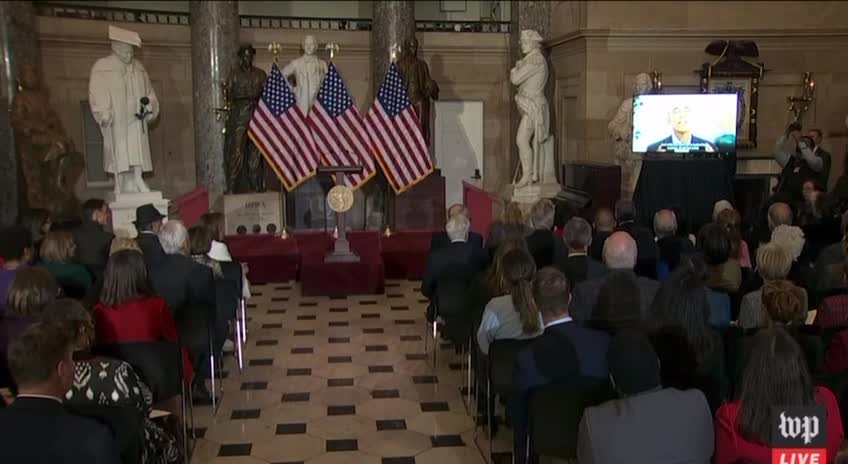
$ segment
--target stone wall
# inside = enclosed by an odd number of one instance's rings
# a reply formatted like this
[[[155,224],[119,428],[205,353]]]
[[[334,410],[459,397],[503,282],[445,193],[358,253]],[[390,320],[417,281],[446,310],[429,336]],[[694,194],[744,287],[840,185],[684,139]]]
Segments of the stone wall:
[[[441,98],[445,100],[480,100],[484,102],[484,176],[486,187],[493,190],[508,182],[507,152],[511,146],[508,127],[511,98],[507,77],[510,66],[508,34],[484,33],[433,33],[417,33],[423,57],[430,65],[432,75],[441,87]],[[136,54],[146,67],[161,102],[160,120],[150,131],[154,172],[149,184],[171,198],[191,190],[196,186],[193,149],[190,31],[187,26],[133,24],[124,26],[139,32],[145,45]],[[47,17],[38,17],[36,26],[39,33],[45,80],[52,103],[77,146],[84,148],[80,101],[87,99],[89,71],[95,60],[108,54],[107,22]],[[313,33],[322,45],[327,42],[339,42],[342,51],[335,57],[338,68],[347,82],[356,103],[362,112],[366,112],[372,101],[370,32],[346,31],[302,31],[259,29],[241,29],[241,41],[253,44],[257,50],[256,65],[268,71],[273,58],[266,48],[269,42],[276,41],[284,46],[278,59],[281,66],[298,55],[303,35]],[[82,178],[78,190],[81,198],[106,194],[108,187],[91,187]]]

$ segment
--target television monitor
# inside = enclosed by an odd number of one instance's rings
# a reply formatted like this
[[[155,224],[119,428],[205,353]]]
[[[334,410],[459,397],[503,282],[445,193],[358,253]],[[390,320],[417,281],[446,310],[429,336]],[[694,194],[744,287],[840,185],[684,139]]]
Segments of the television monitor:
[[[651,94],[633,96],[633,120],[632,151],[636,153],[736,153],[737,103],[737,94]]]

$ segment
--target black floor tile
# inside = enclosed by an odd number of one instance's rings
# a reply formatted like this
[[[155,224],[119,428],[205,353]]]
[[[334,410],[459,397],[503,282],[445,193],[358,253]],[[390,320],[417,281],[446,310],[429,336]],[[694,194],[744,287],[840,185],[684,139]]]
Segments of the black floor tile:
[[[392,306],[390,307],[391,311],[406,311],[410,309],[408,306]]]
[[[327,406],[327,416],[356,415],[356,409],[354,405],[344,405],[340,406]]]
[[[344,296],[340,296],[336,295],[338,296],[330,296],[329,299],[332,300],[344,300],[348,297]]]
[[[257,304],[246,304],[246,308],[249,309],[253,309],[257,308]]]
[[[312,370],[309,368],[293,368],[287,370],[287,376],[306,376],[311,375]]]
[[[282,402],[308,402],[310,399],[310,392],[299,392],[297,393],[289,393],[283,394],[282,398]]]
[[[371,391],[373,399],[385,399],[400,398],[399,390],[395,389],[388,389],[384,390],[375,390]]]
[[[381,463],[382,464],[415,464],[415,457],[383,457]]]
[[[240,389],[241,391],[250,390],[266,390],[268,387],[268,382],[264,381],[257,381],[253,382],[245,382],[241,384]]]
[[[449,365],[449,369],[454,371],[461,370],[463,369],[464,363],[450,363]]]
[[[328,339],[328,343],[335,344],[346,343],[350,343],[350,337],[329,337]]]
[[[293,333],[294,336],[314,336],[315,334],[315,330],[295,330]]]
[[[314,353],[314,348],[308,347],[296,347],[291,349],[290,353],[293,354],[310,354]]]
[[[271,309],[267,311],[267,314],[286,314],[286,310],[284,309]]]
[[[438,377],[434,376],[412,376],[413,383],[416,384],[434,384],[438,383]]]
[[[465,445],[460,435],[436,435],[431,437],[431,442],[434,447],[461,447]]]
[[[242,443],[238,444],[225,444],[220,446],[218,454],[218,457],[225,457],[248,456],[251,454],[252,444],[248,443]]]
[[[401,341],[422,341],[422,337],[419,335],[402,335],[400,338]]]
[[[314,315],[301,315],[296,317],[298,321],[303,321],[316,320],[318,316]]]
[[[388,346],[386,345],[366,345],[365,347],[365,351],[368,352],[384,352],[388,351]]]
[[[393,293],[391,294],[386,294],[387,298],[403,298],[404,296],[403,294],[399,294]]]
[[[328,359],[328,363],[334,364],[337,363],[352,363],[352,357],[350,356],[329,356]]]
[[[386,366],[370,366],[368,367],[369,371],[369,373],[390,373],[394,372],[393,367],[394,366],[388,365]]]
[[[364,328],[363,330],[363,334],[382,334],[386,331],[382,328]]]
[[[328,324],[329,327],[347,327],[349,326],[349,322],[345,321],[330,321]]]
[[[348,308],[343,308],[338,307],[334,308],[330,308],[329,312],[332,313],[345,313],[349,311]]]
[[[263,293],[261,292],[252,292],[252,296],[263,296]]]
[[[329,452],[354,451],[358,451],[358,441],[354,439],[340,439],[336,440],[326,440],[326,451]]]
[[[299,306],[304,307],[312,307],[317,306],[317,302],[300,302]]]
[[[376,420],[377,431],[402,430],[406,430],[407,426],[405,420],[401,419],[393,419],[389,420]]]
[[[449,404],[446,402],[421,402],[420,405],[422,412],[445,412],[449,411]]]
[[[365,300],[358,303],[361,305],[376,305],[377,303],[377,301],[373,300]]]
[[[328,379],[327,384],[328,387],[350,387],[354,386],[354,378],[336,378],[334,379]]]
[[[285,302],[289,301],[289,297],[273,297],[269,300],[271,300],[271,302]]]
[[[399,283],[395,282],[386,282],[384,286],[387,287],[400,287],[401,285]]]
[[[410,319],[403,319],[399,320],[395,320],[394,323],[396,325],[414,325],[415,323],[415,321]]]
[[[290,423],[286,424],[278,424],[276,430],[276,435],[284,435],[305,434],[307,426],[305,423]]]
[[[283,325],[280,323],[266,323],[268,324],[264,324],[260,327],[263,329],[281,329]]]
[[[272,366],[274,362],[274,359],[270,358],[260,358],[256,359],[250,359],[248,363],[249,366]]]
[[[361,319],[378,319],[380,318],[380,314],[378,313],[363,313],[361,317],[363,318]]]
[[[493,464],[512,464],[512,452],[493,452],[491,456]]]
[[[425,361],[428,359],[428,355],[425,353],[418,353],[414,354],[406,354],[405,356],[408,361]]]
[[[293,287],[289,285],[285,285],[283,286],[277,286],[276,285],[275,290],[291,290]]]
[[[279,344],[278,340],[257,340],[256,345],[257,346],[275,346]]]
[[[232,411],[230,419],[232,420],[255,419],[260,417],[261,413],[261,409],[237,409]]]

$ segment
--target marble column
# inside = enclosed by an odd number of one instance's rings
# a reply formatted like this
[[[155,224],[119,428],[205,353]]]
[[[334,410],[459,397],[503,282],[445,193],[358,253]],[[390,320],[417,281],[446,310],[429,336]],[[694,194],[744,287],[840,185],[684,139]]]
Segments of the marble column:
[[[393,43],[402,46],[404,41],[415,34],[414,2],[410,0],[384,0],[373,2],[372,29],[371,35],[372,51],[372,83],[375,96],[390,64],[390,53]]]
[[[193,1],[189,1],[191,33],[194,145],[196,181],[198,185],[203,185],[209,190],[210,205],[214,205],[222,199],[226,184],[224,164],[224,135],[225,113],[218,119],[215,109],[224,107],[222,87],[230,70],[236,63],[239,44],[239,25],[238,2],[230,0],[220,1]]]
[[[38,40],[34,25],[35,18],[33,1],[5,1],[0,3],[0,225],[10,224],[16,220],[21,201],[25,201],[25,184],[16,155],[13,133],[10,121],[10,111],[16,88],[16,76],[18,68],[25,63],[40,65],[40,56]]]

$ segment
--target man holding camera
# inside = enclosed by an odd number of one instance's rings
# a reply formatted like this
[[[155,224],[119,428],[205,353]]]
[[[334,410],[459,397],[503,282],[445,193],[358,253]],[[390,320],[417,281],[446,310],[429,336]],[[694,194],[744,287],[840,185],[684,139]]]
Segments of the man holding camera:
[[[787,129],[785,134],[777,141],[775,148],[775,159],[782,169],[779,183],[776,192],[791,204],[801,200],[803,183],[807,180],[813,180],[821,190],[826,190],[827,186],[831,163],[831,155],[819,147],[821,140],[821,131],[816,130],[810,131],[810,135],[801,135],[801,124],[794,121]],[[815,140],[812,136],[817,136]]]

